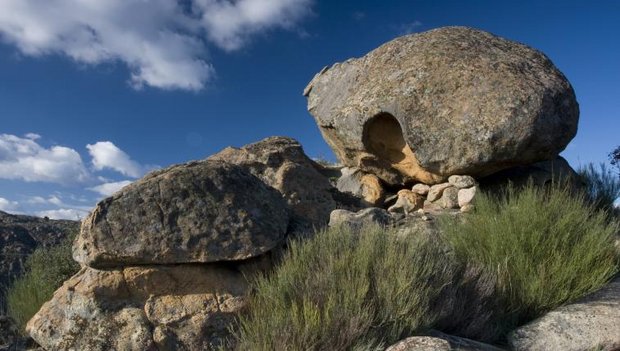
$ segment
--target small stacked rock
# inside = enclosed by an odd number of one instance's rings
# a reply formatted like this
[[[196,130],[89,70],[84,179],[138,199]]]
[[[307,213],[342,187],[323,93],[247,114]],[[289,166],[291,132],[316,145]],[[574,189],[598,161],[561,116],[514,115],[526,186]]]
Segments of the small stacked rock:
[[[430,186],[425,184],[420,183],[413,186],[411,190],[405,189],[399,191],[396,203],[388,208],[388,211],[392,213],[403,212],[407,215],[414,211],[427,208],[431,205],[439,206],[442,209],[460,209],[464,212],[471,210],[473,207],[473,200],[478,188],[477,184],[473,177],[465,175],[453,175],[448,178],[448,182]]]
[[[362,199],[367,204],[373,206],[379,205],[384,201],[385,191],[379,178],[373,174],[367,173],[355,167],[343,167],[341,170],[341,176],[337,182],[337,189],[342,192],[349,193]]]

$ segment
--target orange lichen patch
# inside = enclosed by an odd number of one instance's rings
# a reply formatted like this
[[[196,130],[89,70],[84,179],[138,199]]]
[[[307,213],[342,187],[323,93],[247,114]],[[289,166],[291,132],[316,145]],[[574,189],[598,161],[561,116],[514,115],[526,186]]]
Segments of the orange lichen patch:
[[[424,170],[420,165],[413,151],[405,141],[400,124],[394,117],[387,113],[383,113],[376,116],[366,123],[363,142],[368,152],[372,153],[379,158],[388,161],[394,169],[407,176],[427,184],[434,184],[442,181],[443,177]]]

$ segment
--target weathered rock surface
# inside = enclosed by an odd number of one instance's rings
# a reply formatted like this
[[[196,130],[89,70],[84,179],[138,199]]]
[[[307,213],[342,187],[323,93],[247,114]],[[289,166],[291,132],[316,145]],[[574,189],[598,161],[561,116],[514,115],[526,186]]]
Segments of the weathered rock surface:
[[[616,277],[612,282],[602,289],[574,303],[561,307],[522,327],[512,332],[509,338],[509,343],[514,350],[542,351],[547,350],[579,351],[596,350],[612,351],[620,349],[620,277]]]
[[[99,270],[84,268],[76,275],[66,282],[28,323],[27,330],[36,341],[47,350],[191,350],[211,349],[223,343],[228,334],[228,327],[238,311],[243,307],[248,286],[241,272],[232,266],[224,267],[213,264],[187,264],[171,266],[146,266],[109,270]]]
[[[112,196],[100,202],[83,223],[81,231],[74,245],[73,256],[76,261],[96,268],[143,264],[167,264],[240,260],[263,254],[279,244],[286,236],[289,218],[287,205],[279,193],[239,166],[219,161],[206,160],[178,165],[152,173],[124,188]]]
[[[314,77],[303,93],[308,97],[308,109],[315,119],[324,137],[344,165],[358,168],[378,176],[390,185],[415,180],[430,184],[440,183],[453,174],[465,174],[480,177],[511,167],[555,158],[576,134],[579,110],[572,87],[565,77],[543,53],[526,46],[476,29],[461,27],[445,27],[422,33],[400,37],[383,45],[361,58],[349,60],[324,69]]]
[[[458,199],[459,189],[453,186],[445,188],[439,201],[442,208],[449,209],[454,209],[459,207],[459,203]]]
[[[465,206],[470,205],[474,198],[477,192],[477,187],[475,186],[470,187],[472,188],[468,188],[460,189],[458,191],[458,206],[462,208],[467,207]]]
[[[420,195],[426,195],[429,193],[430,189],[430,188],[428,185],[420,183],[418,183],[413,186],[411,190],[415,193],[419,194]]]
[[[24,269],[24,264],[28,256],[38,247],[50,247],[58,244],[70,234],[75,233],[79,230],[79,222],[75,221],[61,220],[52,220],[30,216],[18,215],[13,215],[0,211],[0,311],[4,306],[2,296],[11,281],[20,276]]]
[[[370,224],[388,225],[391,220],[390,214],[385,210],[380,208],[373,207],[354,212],[342,209],[337,209],[331,212],[329,226],[334,227],[346,224],[355,227],[359,227]]]
[[[460,189],[473,187],[476,183],[475,179],[473,177],[465,175],[453,175],[448,178],[448,182],[452,185]]]
[[[472,340],[458,337],[437,332],[433,332],[433,336],[416,336],[405,339],[387,348],[386,351],[500,351],[503,350],[494,346],[482,343]]]
[[[320,171],[322,167],[305,155],[301,145],[295,139],[284,137],[270,137],[258,142],[239,148],[228,147],[208,159],[213,160],[218,160],[241,166],[281,193],[286,200],[297,220],[309,228],[325,226],[328,222],[330,213],[333,209],[338,208],[339,201],[343,198]]]
[[[372,174],[368,174],[355,168],[345,167],[341,170],[342,174],[337,183],[337,189],[342,192],[349,193],[362,199],[367,203],[373,206],[379,205],[385,200],[385,191],[378,177]]]
[[[427,200],[431,202],[433,202],[441,198],[444,190],[452,186],[450,183],[440,183],[442,184],[438,184],[431,186],[427,196]]]
[[[415,211],[423,208],[425,199],[423,196],[416,193],[412,191],[407,189],[403,189],[398,192],[398,197],[396,203],[388,208],[388,212],[401,212],[407,215]]]

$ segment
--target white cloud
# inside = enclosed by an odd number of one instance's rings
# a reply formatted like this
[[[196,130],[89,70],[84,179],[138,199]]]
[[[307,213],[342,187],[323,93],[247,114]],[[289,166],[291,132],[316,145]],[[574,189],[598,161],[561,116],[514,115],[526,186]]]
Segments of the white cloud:
[[[94,144],[89,144],[86,146],[92,158],[92,163],[95,170],[112,169],[126,176],[137,178],[142,176],[148,169],[148,167],[143,166],[130,158],[128,154],[127,154],[110,141],[101,141]]]
[[[116,192],[122,188],[132,183],[131,181],[126,180],[124,181],[112,182],[100,184],[100,185],[90,188],[88,189],[90,190],[98,193],[104,196],[109,196]]]
[[[90,176],[88,171],[85,167],[78,152],[71,148],[60,146],[54,146],[47,148],[40,145],[32,138],[22,138],[7,134],[0,134],[0,179],[23,180],[29,182],[34,182],[38,181],[65,184],[80,183],[88,180]]]
[[[311,0],[240,0],[236,1],[220,0],[194,0],[195,7],[201,15],[201,22],[205,29],[209,39],[220,47],[226,50],[236,50],[243,46],[251,35],[269,29],[278,27],[288,29],[293,28],[298,21],[310,13]]]
[[[0,197],[0,211],[10,212],[11,211],[17,210],[19,207],[19,203],[14,201],[10,201],[10,200]]]
[[[62,208],[60,209],[48,210],[36,212],[35,215],[41,217],[47,217],[51,219],[61,219],[76,220],[80,220],[84,218],[88,215],[88,210],[76,209],[71,208],[69,209]]]
[[[207,59],[205,38],[224,50],[236,50],[246,44],[252,35],[273,28],[291,28],[308,13],[313,0],[147,0],[1,0],[0,5],[0,38],[17,46],[22,53],[33,56],[52,54],[63,54],[78,62],[89,64],[123,61],[131,70],[131,84],[138,88],[145,85],[166,89],[178,89],[199,90],[214,76],[214,69]]]
[[[37,140],[41,138],[42,137],[38,134],[34,133],[28,133],[23,136],[27,139],[33,140]]]

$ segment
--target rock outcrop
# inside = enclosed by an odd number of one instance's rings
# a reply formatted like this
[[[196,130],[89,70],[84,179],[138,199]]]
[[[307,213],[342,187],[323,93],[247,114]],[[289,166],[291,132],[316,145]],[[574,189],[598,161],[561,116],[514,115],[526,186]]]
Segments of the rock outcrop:
[[[344,200],[356,201],[353,197],[339,192],[322,172],[321,166],[310,160],[294,139],[274,137],[240,148],[228,148],[206,160],[190,162],[153,172],[100,202],[85,220],[73,247],[73,258],[82,264],[81,271],[65,283],[28,323],[27,330],[34,340],[48,350],[211,350],[227,344],[231,324],[245,305],[250,279],[271,269],[287,238],[301,228],[319,227],[327,224],[332,209],[348,206]]]
[[[248,291],[248,279],[271,268],[273,248],[279,249],[288,235],[290,209],[281,194],[242,166],[216,160],[204,160],[170,167],[150,174],[100,202],[84,221],[73,248],[73,257],[83,265],[81,271],[65,283],[28,323],[27,330],[34,340],[47,350],[196,350],[215,349],[226,344],[230,325],[244,306]]]
[[[602,289],[574,303],[563,306],[512,332],[509,338],[511,348],[518,351],[539,351],[548,350],[581,351],[595,350],[610,351],[620,349],[620,276]]]
[[[403,36],[385,44],[359,59],[353,59],[327,67],[315,76],[303,92],[308,98],[308,109],[315,119],[325,139],[345,166],[356,167],[368,173],[376,175],[388,184],[400,184],[413,181],[434,184],[445,181],[450,175],[463,174],[480,177],[511,167],[555,158],[576,134],[579,110],[572,87],[564,76],[543,53],[526,46],[479,30],[462,27],[445,27],[418,34]]]
[[[203,265],[194,264],[169,266],[142,266],[105,270],[98,270],[86,267],[65,283],[28,323],[27,330],[35,340],[49,350],[201,350],[210,349],[223,343],[230,323],[243,305],[247,287],[247,283],[241,272],[233,266],[224,267],[213,264]]]
[[[112,196],[100,202],[84,221],[80,234],[75,242],[73,254],[76,261],[94,268],[147,264],[169,264],[241,260],[265,253],[284,240],[289,222],[288,208],[280,194],[241,167],[220,161],[208,160],[179,165],[151,173],[142,179],[124,188]]]
[[[217,160],[238,165],[256,176],[282,194],[291,210],[298,230],[310,230],[315,227],[321,227],[327,225],[331,211],[338,207],[351,209],[359,207],[354,198],[348,198],[337,190],[321,172],[323,167],[310,159],[303,151],[302,146],[295,139],[284,137],[271,137],[240,148],[228,147],[216,154],[209,157],[209,160]]]
[[[50,247],[59,244],[70,235],[78,232],[79,228],[79,222],[66,220],[53,220],[31,216],[17,215],[10,214],[0,211],[0,297],[8,287],[10,282],[21,275],[24,269],[24,264],[29,255],[38,247]],[[0,310],[3,310],[3,299],[0,298]]]

